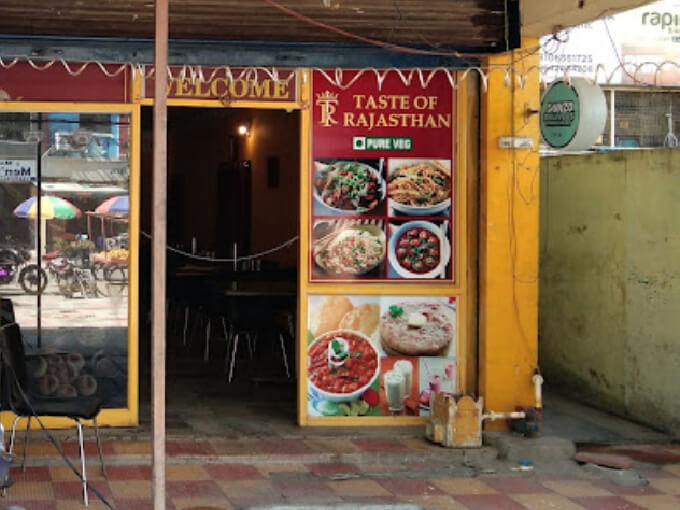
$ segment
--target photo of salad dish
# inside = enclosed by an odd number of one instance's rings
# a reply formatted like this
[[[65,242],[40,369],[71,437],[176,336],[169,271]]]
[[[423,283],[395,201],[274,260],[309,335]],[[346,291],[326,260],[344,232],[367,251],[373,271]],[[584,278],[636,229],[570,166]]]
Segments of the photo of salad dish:
[[[451,203],[451,162],[446,160],[391,159],[389,162],[388,193],[391,215],[429,216],[436,215],[449,210]]]
[[[425,279],[446,278],[450,277],[449,266],[451,251],[448,236],[448,222],[420,221],[413,221],[409,222],[390,222],[390,238],[388,246],[388,257],[390,264],[390,277],[395,277],[418,279]]]
[[[383,276],[386,250],[386,239],[382,221],[366,220],[372,222],[367,224],[356,221],[320,221],[315,224],[313,248],[314,272],[314,277],[345,277],[352,278],[366,275],[371,272],[379,273],[373,276]]]
[[[336,161],[328,163],[317,161],[315,165],[317,169],[314,176],[313,189],[314,197],[317,203],[332,213],[345,215],[362,214],[373,211],[384,202],[386,192],[384,179],[380,171],[366,163],[358,161]],[[317,214],[322,215],[327,211],[317,207]],[[382,160],[376,160],[375,164],[382,169]]]

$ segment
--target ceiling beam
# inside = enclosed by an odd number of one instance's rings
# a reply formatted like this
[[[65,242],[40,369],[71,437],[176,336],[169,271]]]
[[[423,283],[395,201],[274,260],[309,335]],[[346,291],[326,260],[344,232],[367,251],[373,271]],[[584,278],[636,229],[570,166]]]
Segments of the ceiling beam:
[[[333,68],[394,67],[401,68],[424,67],[437,67],[460,68],[478,64],[478,59],[431,55],[406,54],[363,44],[305,43],[226,41],[218,42],[171,40],[168,58],[170,65],[202,65],[209,66],[228,65],[235,66],[328,67]],[[79,62],[94,60],[106,63],[138,63],[151,64],[153,60],[153,40],[146,39],[76,38],[4,36],[0,34],[0,54],[3,58],[15,56],[28,56],[36,59],[60,57],[68,61]],[[455,51],[443,47],[440,51]]]

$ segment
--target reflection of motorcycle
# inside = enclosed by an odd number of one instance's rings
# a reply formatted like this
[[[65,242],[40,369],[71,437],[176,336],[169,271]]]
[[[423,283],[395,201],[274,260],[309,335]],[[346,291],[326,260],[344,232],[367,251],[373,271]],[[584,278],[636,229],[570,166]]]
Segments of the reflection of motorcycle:
[[[38,267],[33,264],[29,264],[19,270],[20,267],[27,263],[30,259],[30,254],[27,250],[21,249],[13,249],[5,248],[0,250],[0,284],[9,284],[13,282],[17,274],[19,283],[24,291],[30,294],[37,294],[38,284],[40,284],[43,290],[46,284],[46,276],[43,271],[43,277],[41,281],[38,281],[38,273],[31,270],[31,266]]]
[[[60,292],[67,297],[73,297],[74,294],[80,293],[85,297],[96,297],[97,293],[96,283],[93,277],[92,272],[89,268],[82,267],[78,267],[69,259],[62,256],[60,252],[56,251],[44,255],[43,259],[46,263],[46,267],[49,272],[55,279]]]

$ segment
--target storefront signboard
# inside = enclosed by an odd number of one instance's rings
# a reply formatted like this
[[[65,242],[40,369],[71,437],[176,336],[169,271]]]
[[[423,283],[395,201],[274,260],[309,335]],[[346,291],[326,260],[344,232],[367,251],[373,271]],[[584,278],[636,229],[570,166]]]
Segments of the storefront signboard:
[[[453,394],[457,392],[456,379],[456,299],[451,297],[316,295],[308,299],[309,312],[307,338],[307,412],[309,417],[354,417],[369,416],[406,417],[429,416],[431,396],[440,392]]]
[[[19,62],[7,69],[0,68],[0,100],[25,101],[47,101],[124,103],[128,102],[128,86],[130,82],[131,71],[129,66],[122,69],[120,65],[112,64],[102,65],[110,75],[120,72],[114,76],[106,76],[96,64],[89,64],[75,76],[69,72],[62,64],[56,63],[42,70],[36,69],[25,62]],[[79,71],[83,64],[71,61],[69,65],[72,70]]]
[[[574,78],[569,82],[562,80],[555,81],[548,87],[541,100],[539,124],[542,137],[551,148],[563,151],[580,151],[590,149],[598,137],[602,134],[606,120],[607,112],[606,100],[602,91],[598,85],[583,78]]]
[[[454,151],[455,104],[453,86],[444,73],[434,73],[426,84],[414,79],[407,83],[403,74],[387,73],[380,81],[373,72],[343,71],[343,79],[349,86],[339,87],[328,78],[335,73],[314,71],[312,83],[312,156],[310,209],[312,213],[310,231],[312,240],[310,253],[311,281],[416,281],[451,282],[456,279],[454,254],[456,179]]]
[[[563,81],[557,81],[546,92],[541,102],[540,121],[541,134],[547,143],[554,148],[562,148],[569,144],[576,134],[579,125],[580,115],[580,107],[578,95],[573,87]]]
[[[29,182],[37,178],[36,165],[36,160],[18,160],[0,160],[0,182]]]
[[[171,67],[172,78],[168,79],[167,91],[168,99],[221,100],[227,103],[250,101],[291,102],[297,100],[297,78],[296,71],[291,69],[278,69],[276,75],[276,80],[273,72],[266,72],[262,69],[230,68],[231,69],[202,67],[199,75],[198,68],[183,71],[182,67]],[[154,77],[150,76],[145,80],[144,97],[149,98],[154,98]]]

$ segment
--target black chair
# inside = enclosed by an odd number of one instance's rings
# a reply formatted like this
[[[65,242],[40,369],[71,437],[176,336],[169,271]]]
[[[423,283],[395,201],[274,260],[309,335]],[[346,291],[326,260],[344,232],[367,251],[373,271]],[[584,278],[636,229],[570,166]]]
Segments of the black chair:
[[[9,324],[15,322],[15,318],[12,300],[7,298],[0,298],[0,326],[2,325]]]
[[[3,403],[3,407],[12,410],[16,416],[12,426],[9,453],[13,452],[16,427],[18,420],[24,417],[28,419],[26,433],[23,464],[25,470],[31,422],[32,416],[48,416],[69,418],[75,420],[79,441],[84,504],[88,506],[88,498],[83,437],[82,420],[92,420],[94,425],[101,465],[103,474],[106,474],[97,419],[103,403],[96,397],[81,397],[69,399],[63,398],[53,398],[28,402],[28,373],[25,353],[20,330],[18,324],[13,323],[0,327],[0,350],[3,362],[2,383],[8,390],[8,401]]]

